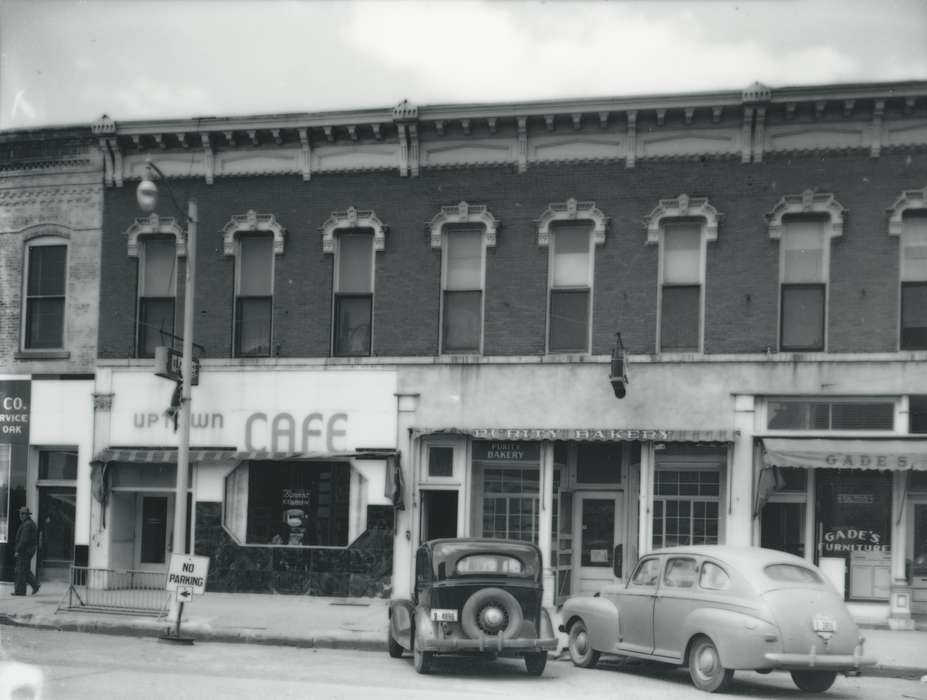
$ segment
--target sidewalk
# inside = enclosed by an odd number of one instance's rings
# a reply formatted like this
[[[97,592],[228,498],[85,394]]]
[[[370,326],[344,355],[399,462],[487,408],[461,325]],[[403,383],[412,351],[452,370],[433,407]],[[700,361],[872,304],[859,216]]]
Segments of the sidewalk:
[[[386,651],[388,604],[387,600],[372,598],[329,598],[283,595],[207,593],[185,606],[180,634],[204,641],[263,644],[305,647]],[[90,612],[55,612],[67,589],[64,583],[45,583],[37,596],[11,597],[12,585],[0,583],[0,625],[19,625],[37,628],[136,636],[161,636],[171,627],[164,618]],[[867,675],[919,677],[927,674],[927,630],[903,631],[864,627],[861,631],[866,639],[866,653],[878,659],[878,666],[863,671]]]

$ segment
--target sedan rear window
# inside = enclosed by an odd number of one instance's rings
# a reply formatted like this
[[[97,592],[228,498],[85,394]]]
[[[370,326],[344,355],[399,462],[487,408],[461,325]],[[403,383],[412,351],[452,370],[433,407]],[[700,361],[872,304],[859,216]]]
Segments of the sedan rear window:
[[[812,583],[819,584],[823,582],[818,574],[812,570],[804,567],[788,564],[773,564],[765,567],[765,571],[768,577],[776,581],[799,583]]]
[[[458,559],[456,566],[456,574],[524,574],[524,564],[518,559],[511,556],[491,554],[474,554]]]

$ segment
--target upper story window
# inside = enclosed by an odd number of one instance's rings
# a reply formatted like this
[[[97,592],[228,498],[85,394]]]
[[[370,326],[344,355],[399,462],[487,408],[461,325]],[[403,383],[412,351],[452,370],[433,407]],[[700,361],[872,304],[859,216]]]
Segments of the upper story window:
[[[152,357],[158,345],[174,346],[174,342],[177,266],[176,239],[172,236],[154,235],[144,237],[140,244],[139,267],[137,353],[138,357]]]
[[[445,207],[429,222],[432,247],[442,249],[441,346],[441,353],[482,353],[483,335],[483,315],[485,272],[485,248],[494,245],[498,222],[484,206],[475,206],[462,202],[455,206]]]
[[[904,190],[888,210],[888,234],[900,237],[900,292],[899,347],[903,350],[927,349],[927,187],[920,190]]]
[[[800,195],[786,195],[768,215],[770,237],[780,240],[779,278],[780,282],[780,321],[779,346],[781,351],[826,351],[827,305],[831,238],[842,235],[844,208],[831,194],[816,194],[808,190]]]
[[[274,256],[284,253],[285,230],[271,214],[259,214],[250,209],[245,215],[234,215],[224,228],[224,255],[235,257],[235,267],[233,356],[238,357],[265,357],[271,355],[272,339],[272,320],[274,277]]]
[[[338,234],[334,286],[334,324],[333,355],[338,356],[368,356],[371,351],[371,338],[373,291],[373,235],[369,232],[345,232]]]
[[[332,347],[333,356],[369,356],[372,351],[373,323],[373,301],[375,274],[374,251],[384,251],[386,228],[373,211],[360,211],[352,207],[344,211],[334,211],[322,227],[323,251],[334,255]]]
[[[719,215],[706,198],[692,198],[684,194],[674,199],[661,200],[647,219],[648,242],[660,245],[658,301],[659,316],[657,346],[660,352],[701,352],[703,348],[704,286],[707,242],[716,240]]]
[[[547,352],[552,353],[575,352],[590,352],[595,245],[604,243],[607,220],[603,213],[597,209],[594,202],[578,202],[572,198],[561,204],[550,204],[538,221],[538,243],[549,247]]]
[[[234,323],[234,356],[270,356],[271,343],[273,295],[273,238],[268,235],[241,235],[238,242],[239,250],[236,260],[236,277]]]
[[[64,239],[50,236],[28,240],[25,252],[25,278],[22,344],[25,350],[63,349],[65,344],[65,321],[68,247]]]

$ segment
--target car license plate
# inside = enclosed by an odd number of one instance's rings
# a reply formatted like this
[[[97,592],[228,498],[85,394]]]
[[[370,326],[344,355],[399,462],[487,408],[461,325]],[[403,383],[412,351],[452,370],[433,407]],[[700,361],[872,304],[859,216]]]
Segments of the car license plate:
[[[438,622],[457,622],[458,618],[458,614],[457,610],[451,609],[431,609],[431,620]]]
[[[813,619],[813,630],[817,633],[835,633],[837,630],[836,620],[830,616],[820,615],[816,615]]]

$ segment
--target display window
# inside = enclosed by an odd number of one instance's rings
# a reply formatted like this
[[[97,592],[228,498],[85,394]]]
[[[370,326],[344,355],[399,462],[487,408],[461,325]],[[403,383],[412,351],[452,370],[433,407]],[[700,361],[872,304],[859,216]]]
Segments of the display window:
[[[302,547],[345,547],[349,545],[351,466],[348,462],[283,461],[250,461],[241,463],[226,477],[224,523],[226,530],[243,545],[276,545]]]

